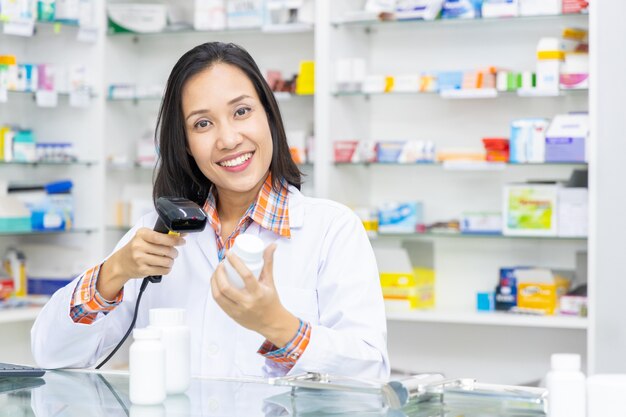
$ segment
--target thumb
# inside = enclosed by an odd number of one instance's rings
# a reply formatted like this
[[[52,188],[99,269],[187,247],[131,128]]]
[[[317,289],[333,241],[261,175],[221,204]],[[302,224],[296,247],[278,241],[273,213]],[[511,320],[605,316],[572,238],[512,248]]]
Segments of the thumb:
[[[263,257],[264,261],[264,265],[261,273],[261,277],[262,281],[266,282],[269,284],[274,285],[273,272],[273,259],[274,253],[277,247],[276,243],[273,243],[267,247],[264,252]]]

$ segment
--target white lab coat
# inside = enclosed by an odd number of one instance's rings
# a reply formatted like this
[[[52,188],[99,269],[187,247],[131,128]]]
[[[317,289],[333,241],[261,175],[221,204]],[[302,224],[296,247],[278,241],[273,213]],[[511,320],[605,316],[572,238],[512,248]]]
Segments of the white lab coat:
[[[331,201],[306,197],[293,187],[289,188],[289,214],[291,238],[287,239],[252,223],[245,233],[257,235],[267,244],[277,242],[277,249],[274,255],[274,279],[281,302],[291,313],[312,325],[310,344],[288,375],[312,371],[367,378],[387,379],[390,371],[386,346],[386,325],[383,301],[374,254],[359,218],[346,207]],[[191,333],[191,354],[192,374],[212,376],[283,375],[287,370],[255,353],[264,340],[262,336],[239,325],[221,310],[212,297],[210,279],[218,263],[217,248],[213,229],[208,224],[204,232],[188,234],[170,273],[163,277],[161,284],[149,284],[142,298],[136,328],[148,326],[148,309],[159,307],[185,308]],[[38,365],[45,368],[90,367],[117,344],[130,324],[141,280],[132,279],[125,285],[123,302],[107,315],[101,314],[95,322],[89,325],[73,323],[69,315],[70,302],[77,280],[56,292],[39,315],[32,329],[32,351]],[[115,250],[126,244],[140,227],[152,228],[156,220],[156,212],[147,215],[121,239]]]

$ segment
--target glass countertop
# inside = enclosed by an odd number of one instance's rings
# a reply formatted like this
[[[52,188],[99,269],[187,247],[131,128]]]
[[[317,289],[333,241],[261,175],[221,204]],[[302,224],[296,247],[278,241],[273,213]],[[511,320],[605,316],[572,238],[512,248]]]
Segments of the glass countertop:
[[[128,375],[120,372],[72,371],[48,371],[43,378],[0,378],[0,416],[124,416],[147,417],[182,416],[267,417],[290,416],[331,416],[448,417],[500,416],[504,417],[545,416],[544,412],[511,404],[511,398],[502,391],[490,396],[480,396],[468,401],[450,391],[449,400],[442,403],[439,397],[434,400],[411,402],[400,409],[393,409],[387,405],[382,396],[374,390],[359,392],[313,389],[300,386],[296,388],[273,383],[260,378],[236,379],[193,378],[190,387],[185,394],[168,396],[164,403],[156,406],[139,406],[129,403]]]

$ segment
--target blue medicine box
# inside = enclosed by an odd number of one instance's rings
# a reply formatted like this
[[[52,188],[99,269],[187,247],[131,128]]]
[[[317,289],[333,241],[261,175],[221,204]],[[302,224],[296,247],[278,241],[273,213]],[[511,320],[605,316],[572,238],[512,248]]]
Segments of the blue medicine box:
[[[423,223],[423,207],[421,202],[403,202],[401,203],[388,203],[382,206],[379,210],[379,233],[415,233],[417,225]]]

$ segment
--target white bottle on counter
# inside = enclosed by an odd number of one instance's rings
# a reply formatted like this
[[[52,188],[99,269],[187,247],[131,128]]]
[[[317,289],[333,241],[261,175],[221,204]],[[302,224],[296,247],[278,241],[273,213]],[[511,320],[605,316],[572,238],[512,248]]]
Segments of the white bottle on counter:
[[[581,359],[579,354],[553,354],[551,357],[551,370],[546,377],[546,386],[549,392],[548,399],[548,417],[585,417],[586,413],[586,380],[585,376],[581,371]]]
[[[189,328],[185,323],[185,310],[174,308],[156,308],[149,310],[149,328],[157,328],[161,333],[161,341],[165,350],[165,360],[166,390],[167,394],[182,394],[189,388],[190,382],[190,332]]]
[[[234,244],[230,250],[241,260],[257,279],[258,279],[263,267],[263,253],[265,249],[264,243],[259,237],[248,234],[240,234],[235,239]],[[244,288],[245,285],[240,275],[233,267],[226,258],[224,264],[228,277],[232,285],[238,288]]]
[[[133,332],[134,341],[129,350],[129,398],[133,404],[142,405],[153,405],[162,403],[166,399],[165,380],[165,349],[160,339],[161,335],[159,330],[155,328],[146,328],[144,329],[135,329]]]

